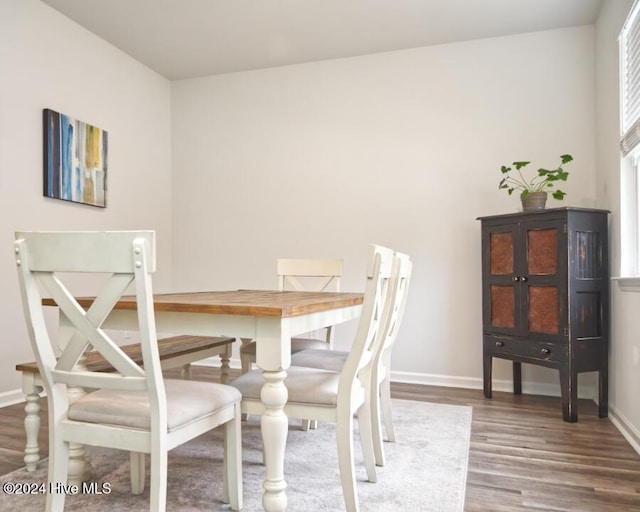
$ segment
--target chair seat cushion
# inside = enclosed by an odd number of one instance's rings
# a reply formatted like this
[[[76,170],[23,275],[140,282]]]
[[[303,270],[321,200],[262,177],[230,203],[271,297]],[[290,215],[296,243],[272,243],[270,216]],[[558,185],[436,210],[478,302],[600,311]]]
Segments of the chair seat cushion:
[[[71,404],[68,413],[68,419],[85,422],[118,425],[146,430],[150,430],[150,409],[147,391],[136,391],[100,389],[81,398]],[[241,394],[232,386],[217,383],[172,379],[166,379],[164,383],[166,392],[168,433],[188,423],[214,413],[241,400]]]
[[[297,366],[321,369],[337,372],[341,372],[348,357],[348,352],[332,350],[327,350],[307,349],[293,354],[291,360],[292,365]]]
[[[291,366],[287,371],[287,376],[284,382],[288,391],[288,403],[310,404],[317,405],[336,406],[338,393],[339,373],[318,369]],[[261,370],[252,370],[233,380],[230,384],[235,387],[242,393],[243,399],[260,400],[260,394],[264,382]]]
[[[326,350],[329,348],[329,344],[323,340],[306,338],[291,338],[291,353],[293,354],[303,350]],[[256,356],[256,342],[254,341],[240,348],[241,353]]]

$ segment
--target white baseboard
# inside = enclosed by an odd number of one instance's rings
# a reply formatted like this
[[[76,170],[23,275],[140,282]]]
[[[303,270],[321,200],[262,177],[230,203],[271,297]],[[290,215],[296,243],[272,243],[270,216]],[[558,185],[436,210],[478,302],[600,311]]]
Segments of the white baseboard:
[[[611,405],[609,408],[609,418],[614,425],[622,434],[635,450],[636,452],[640,454],[640,431],[635,427],[631,423],[621,412]]]
[[[391,381],[401,383],[416,384],[473,389],[483,389],[483,378],[460,377],[408,372],[392,372]],[[540,383],[523,381],[522,385],[523,393],[547,396],[560,396],[560,388],[559,383]],[[578,386],[578,397],[597,401],[597,389],[593,386]],[[492,390],[497,391],[513,392],[513,384],[511,380],[498,380],[494,379],[492,383]],[[220,367],[220,359],[216,356],[194,363],[200,366],[215,367]],[[238,369],[241,367],[239,359],[231,359],[229,367]]]
[[[461,377],[407,372],[392,372],[392,382],[438,386],[483,390],[483,383],[482,378]],[[630,444],[636,452],[640,454],[640,432],[614,407],[609,407],[609,417],[612,422]],[[548,396],[560,396],[559,384],[533,383],[524,381],[522,387],[524,393]],[[0,394],[0,408],[18,403],[24,402],[24,395],[19,389],[6,392]],[[578,387],[578,397],[597,401],[597,390],[592,386]],[[513,388],[512,380],[493,380],[492,387],[494,391],[500,391],[511,392]],[[221,362],[217,356],[194,363],[194,366],[219,367]],[[230,364],[231,368],[237,369],[241,367],[239,359],[231,359]]]
[[[447,376],[430,374],[403,372],[392,372],[391,379],[394,382],[472,389],[483,389],[483,378],[478,378]],[[560,396],[560,388],[559,383],[543,383],[522,381],[522,393],[549,396]],[[578,386],[578,397],[593,400],[597,402],[597,391],[594,386]],[[513,387],[512,380],[500,380],[494,379],[492,382],[492,390],[496,391],[513,392]]]
[[[418,373],[402,372],[392,372],[392,381],[400,383],[420,384],[427,385],[473,389],[483,389],[483,383],[481,378],[460,377]],[[532,383],[524,381],[522,386],[524,393],[551,396],[560,396],[559,384]],[[19,390],[13,390],[0,394],[0,407],[8,406],[17,403],[24,402],[24,394]],[[512,380],[494,380],[492,386],[495,391],[512,392]],[[591,399],[595,401],[597,396],[596,390],[592,387],[587,386],[583,387],[579,386],[578,393],[579,398]],[[217,355],[192,364],[195,366],[214,367],[220,367],[220,360]],[[230,368],[241,369],[240,360],[235,358],[230,360]]]
[[[17,403],[25,402],[25,397],[23,392],[19,389],[8,391],[9,392],[0,393],[0,407],[3,407],[13,405]]]

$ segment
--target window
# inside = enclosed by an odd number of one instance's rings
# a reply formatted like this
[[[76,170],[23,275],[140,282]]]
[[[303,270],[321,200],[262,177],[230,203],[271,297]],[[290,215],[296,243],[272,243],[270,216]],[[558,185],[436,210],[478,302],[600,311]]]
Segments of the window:
[[[621,227],[622,231],[621,270],[623,276],[640,278],[640,0],[636,0],[633,5],[619,37],[620,51],[621,115],[621,136],[620,145],[623,157],[621,168]]]

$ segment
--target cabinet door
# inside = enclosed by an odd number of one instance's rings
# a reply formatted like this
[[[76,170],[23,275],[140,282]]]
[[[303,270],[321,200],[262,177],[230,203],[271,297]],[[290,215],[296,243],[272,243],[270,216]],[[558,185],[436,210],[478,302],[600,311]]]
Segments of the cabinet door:
[[[529,337],[552,341],[565,339],[567,323],[567,267],[565,222],[561,220],[542,220],[508,224],[488,225],[484,227],[482,235],[483,259],[483,322],[485,332]]]
[[[549,221],[533,221],[521,224],[521,233],[524,252],[521,268],[517,268],[522,306],[523,321],[528,337],[555,340],[566,338],[568,322],[567,305],[567,245],[566,224],[565,220],[551,220]]]
[[[519,282],[515,280],[517,267],[518,251],[519,225],[516,223],[486,226],[482,231],[483,301],[483,322],[485,332],[508,334],[515,334],[523,331],[520,308],[520,300],[518,296]]]

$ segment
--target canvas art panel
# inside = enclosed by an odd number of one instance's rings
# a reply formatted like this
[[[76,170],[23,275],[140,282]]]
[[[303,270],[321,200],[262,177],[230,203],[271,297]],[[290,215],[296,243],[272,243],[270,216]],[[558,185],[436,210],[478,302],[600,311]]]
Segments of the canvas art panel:
[[[107,131],[49,109],[43,109],[44,137],[44,180],[43,195],[47,197],[85,204],[98,207],[106,207],[108,138]]]

